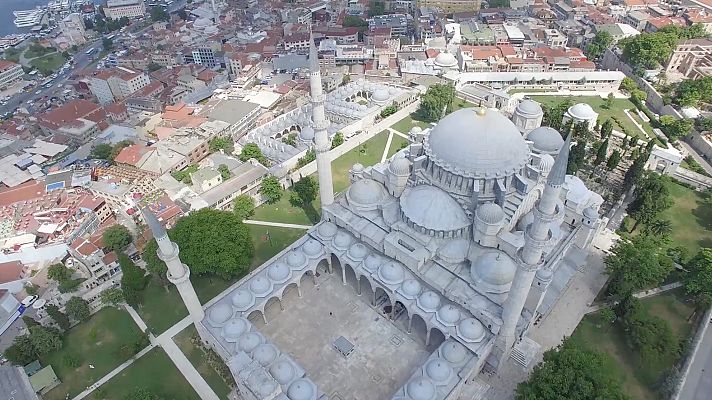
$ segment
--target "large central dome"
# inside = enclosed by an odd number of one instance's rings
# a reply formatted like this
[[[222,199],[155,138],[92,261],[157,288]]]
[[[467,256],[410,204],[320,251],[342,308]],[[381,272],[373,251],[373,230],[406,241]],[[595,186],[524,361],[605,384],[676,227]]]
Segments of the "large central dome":
[[[442,168],[461,176],[478,177],[498,177],[511,175],[522,169],[529,159],[529,149],[522,135],[513,123],[501,113],[493,109],[480,109],[468,108],[455,111],[444,118],[431,130],[426,142],[426,152],[431,159]]]

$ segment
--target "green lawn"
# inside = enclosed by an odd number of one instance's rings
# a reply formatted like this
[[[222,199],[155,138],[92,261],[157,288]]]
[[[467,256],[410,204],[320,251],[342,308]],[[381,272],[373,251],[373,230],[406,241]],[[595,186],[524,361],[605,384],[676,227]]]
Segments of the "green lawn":
[[[572,335],[572,339],[593,350],[602,351],[611,356],[615,361],[617,372],[624,380],[624,389],[634,400],[650,400],[660,398],[655,391],[655,386],[663,372],[672,366],[676,360],[672,356],[656,362],[642,362],[637,354],[627,346],[622,328],[617,324],[610,326],[601,322],[597,313],[586,315]],[[678,289],[645,299],[641,302],[650,313],[666,320],[680,340],[685,340],[690,334],[692,326],[687,320],[693,309],[690,305],[684,302],[682,289]]]
[[[605,109],[604,106],[606,99],[596,96],[553,96],[532,94],[531,98],[543,105],[550,106],[557,104],[567,99],[575,103],[584,103],[588,104],[598,113],[602,122],[610,118],[614,124],[614,129],[621,131],[629,135],[645,138],[644,136],[632,121],[623,113],[623,109],[636,110],[635,105],[627,99],[613,99],[613,106],[609,109]],[[648,123],[640,120],[640,122],[646,132],[652,133],[652,129]],[[613,117],[617,118],[618,122],[614,121]]]
[[[175,342],[197,370],[210,386],[220,399],[226,400],[231,389],[225,381],[215,369],[211,366],[207,360],[206,353],[196,344],[196,340],[199,341],[196,330],[194,325],[191,325],[174,337]]]
[[[125,310],[108,307],[94,314],[91,319],[74,327],[67,332],[64,339],[64,346],[61,350],[42,357],[40,361],[43,366],[51,364],[62,384],[43,397],[47,400],[63,400],[68,396],[73,397],[105,375],[133,355],[131,351],[126,352],[126,345],[129,349],[141,333],[140,329]],[[70,367],[65,364],[64,359],[68,355],[74,357],[82,364],[76,368]],[[90,368],[90,364],[95,368]]]
[[[384,151],[388,136],[388,132],[384,131],[379,133],[367,141],[332,161],[332,168],[334,191],[340,192],[346,189],[350,184],[348,172],[354,164],[359,163],[365,166],[372,166],[380,161]]]
[[[306,230],[302,229],[284,228],[264,226],[250,225],[249,227],[253,238],[253,242],[255,246],[255,256],[253,260],[253,268],[256,268],[290,245],[299,238],[306,234]]]
[[[263,204],[255,209],[255,215],[250,218],[254,220],[276,222],[307,225],[311,225],[312,223],[307,215],[302,208],[292,206],[289,202],[289,192],[285,190],[285,193],[277,203],[273,204]]]
[[[127,395],[137,388],[144,388],[163,399],[170,400],[199,400],[200,398],[161,348],[155,348],[149,352],[98,389],[98,396],[93,394],[89,399],[116,400],[125,400]]]
[[[408,140],[402,137],[395,134],[394,133],[388,152],[388,158],[392,157],[392,156],[406,145],[408,144]]]
[[[65,60],[61,53],[53,53],[41,57],[32,59],[29,63],[32,66],[38,69],[41,74],[45,75],[49,75],[55,72],[64,64]]]
[[[406,134],[410,131],[412,127],[417,126],[423,129],[433,126],[429,122],[418,120],[414,113],[406,117],[392,125],[391,128],[392,128],[402,133]]]
[[[691,255],[696,253],[700,247],[708,247],[712,246],[712,207],[704,201],[702,194],[670,181],[667,185],[673,199],[673,203],[672,207],[662,213],[662,217],[671,221],[673,230],[672,235],[674,245],[682,245],[689,249]]]

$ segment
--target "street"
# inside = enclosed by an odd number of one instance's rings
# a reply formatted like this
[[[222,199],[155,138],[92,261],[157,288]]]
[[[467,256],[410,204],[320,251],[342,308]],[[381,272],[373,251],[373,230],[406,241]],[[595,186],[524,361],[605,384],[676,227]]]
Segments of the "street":
[[[701,329],[706,329],[696,350],[692,357],[693,357],[687,376],[683,380],[682,387],[676,399],[685,400],[705,400],[709,399],[712,392],[712,331],[708,326]],[[709,325],[709,321],[703,321],[703,324]]]

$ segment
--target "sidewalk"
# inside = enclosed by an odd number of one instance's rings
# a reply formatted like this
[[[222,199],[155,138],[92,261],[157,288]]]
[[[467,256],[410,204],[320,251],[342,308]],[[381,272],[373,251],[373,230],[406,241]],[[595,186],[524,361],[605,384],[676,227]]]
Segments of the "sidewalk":
[[[309,229],[313,226],[309,225],[292,224],[286,223],[273,222],[254,220],[242,220],[246,224],[258,225],[263,226],[270,226],[287,228],[304,229]]]

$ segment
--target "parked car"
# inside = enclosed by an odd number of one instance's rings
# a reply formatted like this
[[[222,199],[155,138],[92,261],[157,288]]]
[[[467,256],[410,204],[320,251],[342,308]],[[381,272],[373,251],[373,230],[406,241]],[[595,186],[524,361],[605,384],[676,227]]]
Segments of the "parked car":
[[[36,295],[30,295],[26,297],[21,301],[21,305],[28,307],[34,303],[40,297]]]

